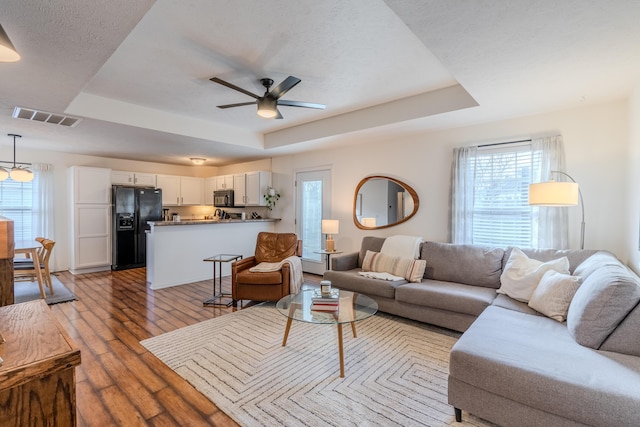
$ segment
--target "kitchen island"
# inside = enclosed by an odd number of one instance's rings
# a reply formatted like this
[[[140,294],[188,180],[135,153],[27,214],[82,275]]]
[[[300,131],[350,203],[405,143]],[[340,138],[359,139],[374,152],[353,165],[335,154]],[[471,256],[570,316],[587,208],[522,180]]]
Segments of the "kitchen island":
[[[273,232],[275,224],[280,219],[254,219],[244,220],[228,219],[226,220],[185,220],[176,222],[166,221],[149,221],[150,229],[147,233],[146,269],[147,283],[151,289],[158,289],[205,280],[212,280],[213,272],[211,263],[202,260],[220,253],[233,253],[246,257],[254,255],[257,235],[261,231]],[[222,276],[231,275],[231,264],[223,265]]]

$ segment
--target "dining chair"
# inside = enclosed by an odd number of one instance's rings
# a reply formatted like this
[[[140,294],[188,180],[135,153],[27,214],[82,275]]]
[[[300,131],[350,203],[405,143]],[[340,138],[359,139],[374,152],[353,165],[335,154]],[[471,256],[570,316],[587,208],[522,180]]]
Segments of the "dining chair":
[[[42,275],[42,279],[49,289],[51,295],[54,294],[49,265],[50,256],[55,245],[55,241],[48,239],[44,239],[40,242],[43,247],[41,251],[38,251],[38,255],[40,263],[40,267]],[[34,262],[31,258],[25,258],[21,259],[14,259],[14,278],[19,277],[30,277],[32,281],[36,278],[36,272]],[[44,295],[44,288],[40,290]]]

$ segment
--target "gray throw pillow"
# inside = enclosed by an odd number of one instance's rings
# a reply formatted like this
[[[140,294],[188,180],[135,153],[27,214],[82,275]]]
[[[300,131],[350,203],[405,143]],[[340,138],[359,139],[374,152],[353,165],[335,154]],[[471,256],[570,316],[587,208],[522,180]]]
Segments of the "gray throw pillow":
[[[576,293],[569,307],[567,318],[567,327],[578,343],[597,350],[618,325],[637,304],[640,300],[640,284],[638,277],[629,272],[626,267],[620,263],[613,265],[607,262],[599,268],[593,271],[584,281]]]

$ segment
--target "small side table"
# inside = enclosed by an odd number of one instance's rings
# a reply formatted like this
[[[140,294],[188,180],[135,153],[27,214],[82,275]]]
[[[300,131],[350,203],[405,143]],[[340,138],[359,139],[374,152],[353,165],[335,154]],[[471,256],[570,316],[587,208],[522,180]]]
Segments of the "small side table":
[[[223,303],[221,299],[224,297],[231,297],[231,294],[224,294],[222,291],[222,263],[232,262],[243,258],[243,256],[238,254],[220,254],[204,259],[203,261],[213,263],[213,297],[208,299],[203,302],[203,306],[224,306],[228,307],[232,305],[232,300],[228,303]],[[218,280],[218,286],[219,292],[216,294],[216,273],[218,264],[219,265]]]
[[[320,251],[315,251],[313,252],[318,254],[325,255],[326,255],[326,270],[331,270],[330,265],[330,259],[331,255],[334,255],[343,253],[343,251],[330,251],[322,250]]]

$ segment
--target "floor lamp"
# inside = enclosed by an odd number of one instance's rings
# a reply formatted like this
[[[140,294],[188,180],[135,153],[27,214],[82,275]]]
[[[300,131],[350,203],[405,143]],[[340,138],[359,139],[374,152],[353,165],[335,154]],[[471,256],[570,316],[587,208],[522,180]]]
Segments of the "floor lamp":
[[[584,236],[585,232],[584,209],[584,205],[582,195],[579,186],[573,178],[565,172],[559,171],[551,171],[551,174],[559,174],[567,177],[573,182],[559,182],[551,180],[547,182],[531,184],[529,186],[529,205],[538,206],[559,207],[580,205],[582,210],[580,249],[584,249]]]

